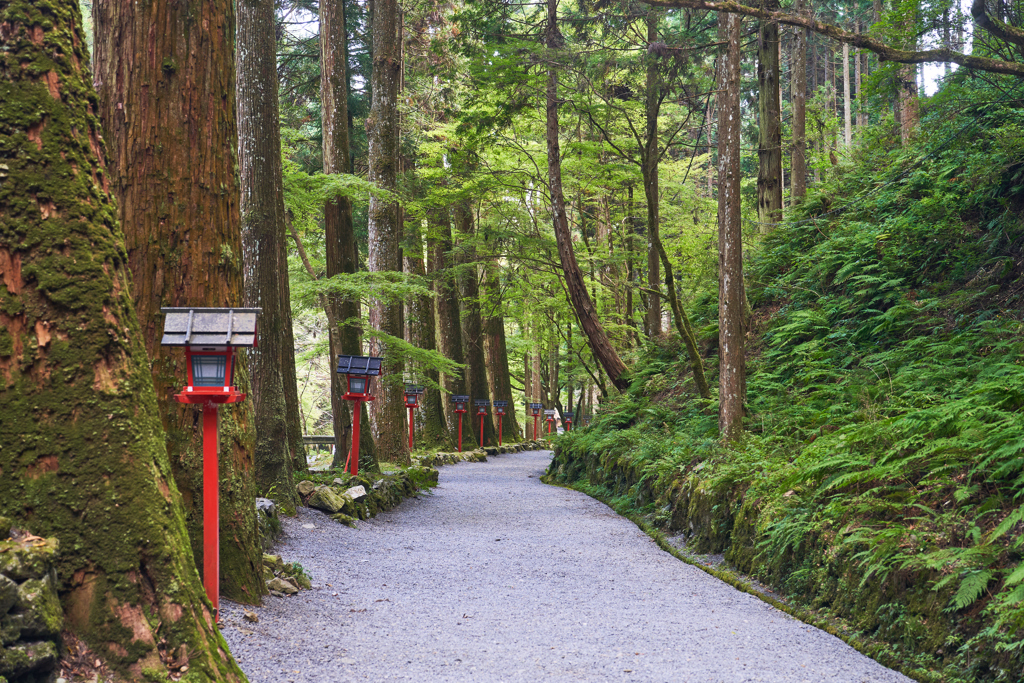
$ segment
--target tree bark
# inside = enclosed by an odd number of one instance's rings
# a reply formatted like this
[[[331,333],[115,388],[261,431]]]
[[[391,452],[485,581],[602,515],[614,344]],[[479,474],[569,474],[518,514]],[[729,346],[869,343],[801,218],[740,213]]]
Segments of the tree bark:
[[[420,405],[420,426],[416,431],[416,440],[418,445],[436,447],[446,450],[452,446],[445,421],[441,391],[435,387],[440,385],[440,375],[438,371],[428,368],[413,368],[413,380],[418,382],[425,378],[425,388]],[[410,334],[409,342],[418,348],[431,351],[436,350],[436,337],[434,303],[430,296],[419,296],[409,299],[407,320]],[[423,237],[419,230],[414,233],[406,235],[407,244],[415,245],[413,249],[407,249],[404,254],[405,271],[415,276],[426,277],[425,266],[423,256]],[[412,232],[407,224],[406,230]]]
[[[509,405],[503,417],[499,418],[496,410],[492,411],[493,423],[501,422],[502,437],[504,441],[515,439],[520,432],[516,415],[516,403],[513,399],[509,368],[499,275],[499,266],[495,261],[488,261],[485,267],[484,287],[486,294],[487,311],[484,317],[484,335],[487,348],[487,358],[492,399],[509,401]]]
[[[258,345],[248,352],[252,382],[252,399],[257,427],[253,470],[260,495],[274,497],[288,510],[299,504],[292,474],[293,459],[287,422],[288,414],[283,367],[289,363],[294,371],[294,347],[286,347],[286,331],[291,329],[290,298],[281,299],[288,290],[286,253],[283,243],[285,236],[283,190],[274,26],[274,0],[238,0],[237,50],[238,100],[238,157],[241,186],[240,201],[245,306],[261,308]]]
[[[850,71],[849,67],[850,63],[850,56],[849,45],[844,43],[842,50],[842,69],[843,85],[844,119],[844,144],[847,149],[852,145],[852,107],[851,94]]]
[[[472,399],[490,399],[490,392],[487,379],[487,365],[485,356],[483,326],[481,317],[479,276],[476,260],[476,251],[472,244],[474,225],[472,209],[467,200],[457,206],[456,211],[457,223],[462,245],[459,250],[461,266],[458,270],[457,280],[459,285],[464,355],[467,365],[468,393]],[[496,435],[492,421],[488,419],[484,421],[484,443],[479,445],[496,444]],[[474,434],[479,438],[479,427],[474,427]],[[477,425],[475,416],[472,424]]]
[[[100,115],[109,152],[109,167],[133,278],[133,298],[148,353],[175,482],[183,497],[193,554],[202,567],[202,407],[175,403],[173,396],[186,382],[185,359],[181,350],[161,346],[162,324],[161,306],[241,307],[243,286],[238,183],[235,162],[237,152],[234,3],[217,0],[193,8],[164,0],[134,4],[102,0],[94,3],[96,68]],[[253,453],[256,435],[252,400],[220,408],[221,592],[227,598],[257,604],[265,589],[254,505]],[[237,365],[235,383],[245,393],[251,391],[247,360],[242,356]]]
[[[806,110],[807,68],[806,45],[807,29],[800,27],[795,27],[792,51],[792,117],[791,172],[791,202],[794,206],[803,202],[806,196],[807,169],[806,164]],[[802,12],[803,0],[796,0],[795,12]]]
[[[450,218],[447,209],[434,209],[428,213],[428,253],[429,269],[433,276],[436,296],[437,324],[436,337],[438,350],[449,360],[462,365],[464,360],[458,291],[452,253],[452,240]],[[442,374],[442,387],[448,396],[468,393],[463,373],[457,375]],[[450,440],[454,443],[457,438],[458,416],[452,409],[447,396],[442,397]]]
[[[647,246],[648,286],[651,291],[648,295],[648,307],[645,325],[648,336],[654,339],[662,334],[662,315],[661,300],[658,294],[661,284],[658,249],[655,245],[660,223],[659,153],[658,144],[658,118],[660,107],[660,80],[658,72],[657,56],[649,51],[647,58],[645,113],[646,125],[645,145],[641,153],[641,166],[647,210]],[[646,18],[648,46],[657,42],[657,13],[649,12]]]
[[[349,129],[348,100],[347,39],[343,0],[322,0],[320,7],[321,103],[323,147],[323,170],[325,174],[352,173]],[[326,271],[327,278],[358,272],[358,250],[353,224],[352,201],[343,195],[327,203],[324,209]],[[360,306],[359,300],[330,295],[327,313],[333,365],[338,355],[363,355],[359,324]],[[332,371],[331,398],[336,448],[333,466],[342,468],[351,450],[352,419],[351,403],[342,398],[347,390],[345,378]],[[360,465],[376,467],[376,448],[365,402],[361,404]]]
[[[759,168],[757,184],[759,228],[762,233],[769,232],[775,223],[782,221],[782,152],[780,96],[779,23],[761,19],[759,27],[757,74],[758,78],[759,141],[758,150]],[[778,9],[778,0],[763,0],[766,10]]]
[[[736,441],[742,435],[745,391],[745,329],[740,192],[740,16],[731,13],[719,14],[718,40],[727,45],[720,57],[723,66],[719,69],[718,167],[719,187],[718,211],[719,271],[719,346],[720,368],[719,399],[719,430],[724,442]]]
[[[181,498],[173,480],[142,332],[130,296],[132,284],[97,120],[93,114],[95,98],[77,1],[43,3],[11,0],[0,4],[0,154],[4,161],[0,187],[0,295],[0,514],[38,536],[58,538],[57,570],[67,631],[87,642],[93,653],[125,680],[142,680],[144,671],[172,674],[162,661],[183,655],[198,681],[245,681],[245,676],[222,645],[190,551]]]
[[[399,140],[397,97],[401,66],[398,0],[375,0],[372,25],[373,43],[372,95],[370,116],[367,121],[369,180],[379,188],[394,193],[397,189],[397,171]],[[375,409],[377,426],[376,441],[378,458],[383,462],[410,463],[407,439],[400,428],[405,422],[403,363],[398,350],[378,339],[370,347],[384,358],[384,366],[376,386],[377,398]],[[371,194],[368,212],[368,268],[370,272],[401,272],[399,247],[401,230],[398,203]],[[374,298],[371,302],[369,316],[371,327],[393,337],[402,337],[401,304]]]
[[[613,385],[622,393],[628,388],[629,383],[626,377],[626,367],[611,344],[601,324],[586,287],[582,273],[576,260],[566,214],[561,174],[558,114],[558,68],[553,65],[548,69],[546,93],[546,129],[549,189],[551,195],[554,230],[566,286],[582,328],[588,339],[593,354],[604,369]],[[562,44],[562,38],[557,26],[557,0],[547,0],[547,24],[545,40],[548,49],[557,50]]]

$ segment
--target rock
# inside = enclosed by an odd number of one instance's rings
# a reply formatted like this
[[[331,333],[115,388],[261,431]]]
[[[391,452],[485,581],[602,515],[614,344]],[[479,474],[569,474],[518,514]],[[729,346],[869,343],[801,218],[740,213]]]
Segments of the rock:
[[[485,454],[489,456],[493,456],[497,455],[501,452],[499,448],[495,447],[486,447],[482,450],[484,450]]]
[[[316,485],[312,481],[304,480],[299,482],[296,486],[297,491],[303,498],[307,497],[313,493],[316,487]]]
[[[344,494],[352,499],[352,500],[357,501],[366,496],[367,494],[366,490],[364,486],[360,485],[361,486],[355,486],[346,490]]]
[[[344,480],[340,478],[334,478],[332,483],[335,485],[340,486],[347,486],[348,482],[347,480]]]
[[[294,588],[299,589],[301,588],[299,581],[295,577],[291,576],[282,576],[281,579],[286,582],[293,586]]]
[[[6,614],[14,605],[18,598],[18,588],[15,582],[0,574],[0,617]]]
[[[253,612],[248,610],[243,610],[243,618],[247,621],[253,623],[259,623],[259,618],[257,614]]]
[[[56,645],[52,642],[40,642],[21,643],[8,647],[0,648],[0,677],[8,677],[12,680],[30,673],[39,674],[52,671],[55,667],[58,660]],[[36,675],[37,680],[46,680],[47,677]]]
[[[17,583],[29,579],[42,579],[50,572],[58,546],[58,539],[52,538],[25,543],[17,541],[0,541],[0,573]]]
[[[265,565],[263,567],[263,577],[265,581],[269,580],[274,578],[275,574],[273,570]]]
[[[278,555],[267,554],[265,552],[262,557],[262,562],[265,567],[269,567],[273,572],[282,571],[284,564],[282,558]]]
[[[277,516],[277,511],[275,502],[273,500],[266,498],[256,498],[256,508],[258,512],[272,516]]]
[[[28,579],[18,587],[18,599],[13,609],[22,618],[21,635],[22,639],[53,638],[58,636],[63,626],[63,612],[57,594],[48,575],[43,579]]]
[[[294,594],[298,592],[298,588],[290,583],[280,578],[275,578],[267,582],[267,586],[271,593],[275,591],[282,594],[289,595]]]
[[[356,525],[356,519],[348,514],[342,513],[338,513],[331,515],[332,519],[338,522],[346,525],[355,529]]]
[[[281,598],[283,598],[287,596],[283,593],[279,591],[274,590],[270,590],[269,592],[271,596]]]
[[[265,498],[256,498],[257,526],[264,543],[264,547],[268,547],[280,534],[282,529],[277,507],[275,501]]]
[[[337,493],[332,489],[325,487],[314,492],[307,502],[308,506],[332,514],[342,511],[345,506],[346,501],[345,497]]]

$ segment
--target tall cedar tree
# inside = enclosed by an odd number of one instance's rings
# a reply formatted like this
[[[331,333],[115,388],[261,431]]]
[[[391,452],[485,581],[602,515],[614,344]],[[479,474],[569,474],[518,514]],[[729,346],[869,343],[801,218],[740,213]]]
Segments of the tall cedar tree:
[[[202,567],[202,406],[182,405],[172,399],[187,377],[182,350],[161,347],[162,306],[239,307],[243,301],[238,178],[235,165],[237,149],[235,69],[233,47],[235,36],[234,2],[218,0],[193,7],[166,0],[138,3],[97,0],[94,5],[96,67],[100,116],[109,153],[110,170],[133,277],[133,298],[148,352],[175,482],[182,493],[192,547],[198,566]],[[256,604],[265,590],[254,505],[253,452],[256,441],[252,401],[222,407],[219,412],[220,453],[221,593],[228,598]],[[235,378],[238,388],[250,393],[247,361],[240,357]]]
[[[758,116],[759,132],[758,151],[759,167],[757,183],[758,211],[761,232],[768,232],[773,224],[782,221],[783,198],[782,179],[782,149],[780,91],[781,76],[779,54],[779,24],[762,18],[759,25],[757,74],[758,80]],[[776,10],[779,5],[778,0],[763,0],[767,10]]]
[[[582,329],[587,336],[593,354],[601,364],[614,386],[622,393],[628,387],[625,365],[615,350],[601,324],[595,307],[587,290],[585,281],[575,256],[566,213],[564,194],[562,186],[558,110],[558,66],[552,62],[547,71],[546,98],[546,134],[549,190],[552,204],[552,216],[556,241],[566,286]],[[562,47],[563,39],[557,25],[557,0],[547,0],[547,18],[545,34],[545,46],[554,53]]]
[[[369,178],[378,188],[394,193],[397,188],[399,136],[397,97],[401,67],[398,0],[375,0],[372,24],[373,45],[372,94],[370,117],[367,122]],[[400,426],[405,424],[404,389],[402,382],[403,362],[398,349],[379,338],[372,348],[383,355],[384,365],[377,387],[376,416],[378,458],[387,462],[409,462],[408,442]],[[369,242],[368,249],[368,268],[371,273],[401,272],[400,247],[401,236],[399,205],[392,199],[371,195],[368,213]],[[371,327],[393,337],[403,337],[401,303],[373,298],[369,314]]]
[[[467,365],[468,389],[472,399],[490,399],[480,301],[479,267],[476,261],[476,250],[474,246],[474,220],[472,208],[469,201],[463,201],[455,208],[461,243],[459,250],[461,265],[458,271],[464,354]],[[483,441],[480,446],[496,444],[497,438],[492,420],[484,419]],[[480,439],[480,428],[473,409],[473,434]]]
[[[460,316],[459,295],[454,264],[450,217],[448,209],[433,209],[428,212],[428,270],[434,279],[434,287],[436,295],[437,326],[436,333],[437,349],[448,359],[461,365],[465,362],[462,340],[462,328]],[[443,389],[448,396],[466,394],[468,390],[463,372],[458,375],[443,374]],[[449,437],[454,443],[457,438],[458,415],[453,412],[450,401],[442,396]],[[469,429],[468,443],[475,444],[475,439]],[[464,434],[463,443],[467,443],[467,435]]]
[[[322,0],[320,4],[321,102],[323,149],[323,170],[325,174],[352,173],[348,113],[348,43],[343,0]],[[358,251],[353,224],[353,209],[351,199],[341,195],[325,205],[324,213],[327,277],[356,272],[358,268]],[[329,330],[329,343],[333,364],[338,355],[362,355],[358,323],[360,309],[359,300],[331,295],[326,308]],[[352,419],[350,403],[342,398],[347,390],[344,378],[336,372],[331,372],[331,402],[336,443],[335,466],[343,466],[351,447]],[[361,403],[360,462],[364,468],[376,462],[376,449],[365,403]]]
[[[504,318],[502,314],[502,301],[499,277],[500,271],[498,264],[493,261],[488,261],[485,266],[483,287],[485,291],[487,307],[484,312],[483,319],[490,387],[493,400],[504,400],[509,402],[503,417],[499,417],[496,410],[492,411],[494,424],[501,420],[501,435],[503,442],[518,440],[520,432],[516,416],[516,403],[513,399],[505,331]]]
[[[646,18],[648,52],[646,74],[646,95],[645,104],[646,134],[641,152],[641,166],[647,209],[647,228],[648,232],[647,249],[648,283],[648,307],[645,323],[647,334],[652,338],[662,335],[662,314],[661,297],[657,293],[661,287],[660,258],[657,243],[660,224],[660,195],[659,178],[660,162],[658,114],[664,97],[656,51],[653,49],[658,40],[657,27],[659,14],[651,10]]]
[[[238,0],[237,48],[239,159],[245,306],[261,308],[258,346],[249,352],[257,433],[254,461],[257,485],[262,495],[272,495],[288,508],[298,504],[292,473],[294,453],[289,433],[289,421],[300,426],[298,414],[291,414],[287,393],[297,391],[294,379],[287,388],[283,368],[295,365],[285,245],[285,224],[276,69],[276,47],[274,37],[274,0]],[[300,430],[297,452],[303,452]]]
[[[420,368],[413,371],[414,380],[426,379],[425,391],[420,400],[419,415],[416,440],[419,445],[434,446],[451,449],[451,442],[445,421],[440,384],[440,374],[436,369]],[[408,341],[418,348],[432,351],[436,350],[436,331],[433,298],[427,295],[411,297],[407,304],[407,318],[410,336]],[[422,231],[418,229],[419,221],[407,221],[405,229],[406,247],[403,253],[405,271],[413,276],[426,277],[423,254],[424,246]]]
[[[37,535],[59,539],[57,565],[66,629],[86,642],[98,656],[127,679],[142,680],[144,670],[169,675],[163,661],[187,662],[195,676],[210,681],[245,681],[244,675],[222,646],[190,552],[180,495],[173,481],[142,334],[130,296],[131,280],[106,168],[78,1],[44,3],[0,0],[0,281],[0,444],[0,513]]]
[[[745,324],[740,189],[740,87],[741,79],[740,56],[740,16],[729,13],[718,13],[718,40],[723,45],[720,57],[718,93],[718,226],[719,260],[719,355],[720,359],[719,410],[719,425],[721,437],[726,441],[734,441],[742,435],[745,392]]]
[[[795,205],[801,203],[806,196],[806,177],[807,173],[806,158],[806,107],[807,73],[806,47],[807,41],[807,28],[795,27],[792,45],[791,98],[792,106],[791,175],[791,202]],[[799,14],[803,12],[803,0],[795,0],[794,10]]]

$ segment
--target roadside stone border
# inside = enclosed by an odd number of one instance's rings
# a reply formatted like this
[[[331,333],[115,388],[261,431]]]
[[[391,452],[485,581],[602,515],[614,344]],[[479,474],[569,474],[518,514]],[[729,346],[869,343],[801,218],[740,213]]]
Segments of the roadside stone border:
[[[9,519],[0,516],[0,547],[0,683],[33,683],[37,681],[52,680],[59,658],[60,634],[63,627],[63,614],[57,591],[57,581],[54,565],[58,544],[57,538],[43,539],[13,528]]]
[[[502,454],[514,453],[549,448],[544,442],[540,440],[506,444],[500,446],[479,448],[471,451],[457,452],[439,452],[415,457],[414,461],[423,466],[435,467],[454,464],[461,462],[486,462],[488,456],[496,456]]]

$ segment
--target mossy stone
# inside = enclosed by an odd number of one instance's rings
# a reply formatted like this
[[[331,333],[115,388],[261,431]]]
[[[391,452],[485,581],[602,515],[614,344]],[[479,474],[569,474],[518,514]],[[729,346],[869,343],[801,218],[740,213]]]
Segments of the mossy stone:
[[[57,539],[53,538],[29,543],[14,541],[0,541],[0,573],[17,582],[24,581],[28,579],[41,579],[46,576],[54,565],[54,561],[58,546]]]
[[[24,643],[8,647],[0,648],[0,678],[7,677],[16,679],[30,673],[41,673],[51,671],[55,666],[58,660],[56,645],[52,642],[46,641],[42,642]]]
[[[18,587],[18,599],[13,608],[24,617],[21,627],[21,638],[56,638],[63,627],[63,612],[55,589],[49,576],[42,579],[28,579]]]

